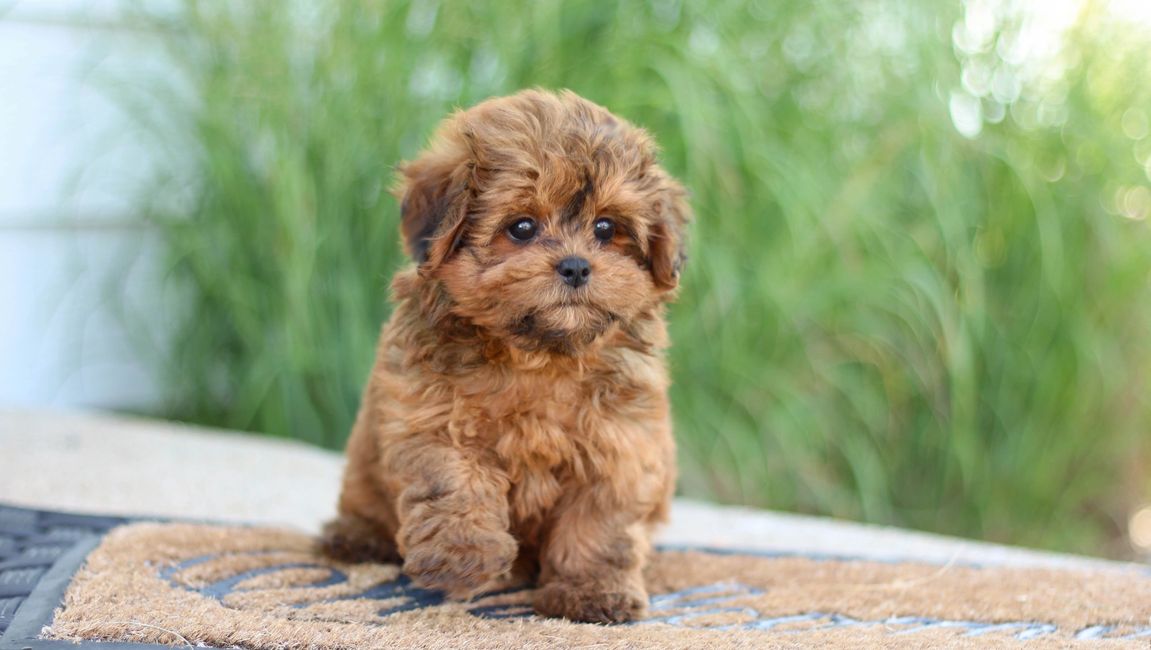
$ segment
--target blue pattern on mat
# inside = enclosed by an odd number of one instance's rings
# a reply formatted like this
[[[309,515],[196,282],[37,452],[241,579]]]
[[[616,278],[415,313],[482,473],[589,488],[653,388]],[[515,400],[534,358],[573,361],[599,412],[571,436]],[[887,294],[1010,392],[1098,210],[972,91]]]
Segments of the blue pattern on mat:
[[[890,634],[905,635],[929,630],[950,629],[963,630],[964,636],[978,637],[994,633],[1010,633],[1019,640],[1035,639],[1056,633],[1059,627],[1051,623],[1039,621],[992,622],[969,620],[952,620],[914,616],[896,616],[875,620],[863,620],[831,612],[816,611],[778,616],[766,614],[738,602],[742,598],[763,594],[763,590],[736,582],[723,582],[692,587],[650,597],[648,619],[628,625],[664,624],[682,627],[715,630],[762,630],[782,634],[851,627],[884,627]],[[179,580],[178,574],[187,569],[219,558],[240,555],[266,555],[271,551],[196,557],[162,569],[159,575],[175,587],[198,593],[222,602],[229,596],[254,590],[239,588],[248,579],[293,569],[314,569],[328,572],[326,576],[312,583],[290,587],[294,590],[318,590],[347,583],[348,576],[335,568],[317,563],[286,563],[244,571],[209,584],[193,587]],[[352,600],[379,600],[387,603],[377,613],[381,618],[401,612],[441,605],[447,601],[443,593],[414,586],[408,576],[401,576],[350,595],[304,599],[294,607],[301,608],[315,604]],[[466,611],[475,616],[488,619],[520,619],[535,615],[526,600],[518,602],[469,606]],[[1107,625],[1093,625],[1074,632],[1075,639],[1134,639],[1151,637],[1151,627],[1123,628]],[[705,619],[718,615],[739,617],[739,622],[722,625],[707,625]],[[530,590],[522,587],[481,595],[478,600]],[[710,552],[701,549],[676,548],[683,551]],[[782,557],[807,557],[801,555],[777,554]],[[820,557],[827,560],[841,558]]]

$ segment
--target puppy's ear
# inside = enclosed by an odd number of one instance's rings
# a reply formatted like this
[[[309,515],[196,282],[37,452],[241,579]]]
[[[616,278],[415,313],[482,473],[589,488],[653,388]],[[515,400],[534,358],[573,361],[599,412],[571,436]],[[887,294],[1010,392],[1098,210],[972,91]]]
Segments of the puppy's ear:
[[[687,225],[691,218],[691,211],[688,203],[686,190],[674,180],[668,178],[659,207],[659,218],[649,231],[650,267],[656,286],[665,290],[672,290],[677,287],[680,275],[686,261],[686,233]]]
[[[465,230],[468,205],[471,194],[470,182],[472,165],[464,152],[448,147],[437,147],[427,152],[415,160],[401,165],[398,192],[401,197],[401,229],[406,251],[422,269],[434,270],[460,247]]]

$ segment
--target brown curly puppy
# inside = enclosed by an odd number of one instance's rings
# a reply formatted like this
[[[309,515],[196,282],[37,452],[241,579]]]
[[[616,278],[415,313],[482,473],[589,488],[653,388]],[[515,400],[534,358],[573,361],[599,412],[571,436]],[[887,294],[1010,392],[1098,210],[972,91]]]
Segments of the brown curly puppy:
[[[403,559],[404,571],[419,585],[463,598],[520,579],[539,578],[534,606],[540,614],[590,622],[623,622],[642,616],[647,600],[642,574],[652,526],[665,519],[675,480],[674,450],[666,391],[664,303],[674,295],[682,262],[683,231],[689,215],[683,188],[656,163],[654,144],[644,132],[575,94],[531,90],[482,103],[445,119],[425,153],[401,167],[402,234],[416,266],[398,273],[392,284],[396,312],[383,329],[374,366],[348,446],[348,462],[337,519],[324,529],[324,551],[343,560]]]

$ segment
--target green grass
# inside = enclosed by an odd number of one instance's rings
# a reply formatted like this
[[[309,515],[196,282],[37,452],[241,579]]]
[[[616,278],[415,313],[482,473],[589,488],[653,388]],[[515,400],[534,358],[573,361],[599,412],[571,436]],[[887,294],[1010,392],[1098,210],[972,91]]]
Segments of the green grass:
[[[172,417],[341,446],[353,417],[379,325],[388,316],[387,279],[403,262],[396,237],[397,206],[387,192],[394,163],[418,152],[437,121],[453,108],[529,86],[572,89],[649,128],[663,145],[666,165],[690,187],[697,216],[682,298],[672,311],[674,395],[684,494],[1060,549],[1115,554],[1127,510],[1149,495],[1146,385],[1151,366],[1151,237],[1145,220],[1151,142],[1139,128],[1151,113],[1150,39],[1094,10],[1086,11],[1044,72],[1010,52],[1023,21],[1004,10],[986,47],[965,37],[962,5],[878,0],[858,3],[742,2],[331,3],[309,13],[285,11],[283,2],[202,3],[188,0],[181,15],[140,18],[161,30],[178,73],[144,85],[109,84],[173,166],[138,203],[156,221],[169,252],[169,283],[187,298],[173,349],[164,359]],[[959,134],[948,106],[978,103],[985,116],[976,138]]]

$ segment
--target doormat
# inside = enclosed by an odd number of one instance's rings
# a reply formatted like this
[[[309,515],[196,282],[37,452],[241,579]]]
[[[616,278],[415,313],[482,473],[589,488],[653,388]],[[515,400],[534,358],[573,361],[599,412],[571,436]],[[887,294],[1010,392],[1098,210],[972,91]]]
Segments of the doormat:
[[[530,586],[483,595],[467,602],[447,601],[437,592],[416,588],[393,564],[340,564],[313,553],[314,538],[287,530],[180,523],[130,523],[78,544],[47,572],[0,640],[0,648],[74,648],[73,643],[119,649],[147,647],[138,644],[256,648],[534,648],[557,647],[632,648],[749,648],[806,646],[857,647],[991,646],[1064,647],[1071,645],[1147,648],[1151,641],[1151,576],[1145,567],[1085,571],[872,561],[837,557],[744,553],[691,548],[663,549],[654,554],[647,576],[651,599],[646,621],[611,627],[540,618],[532,614]]]

